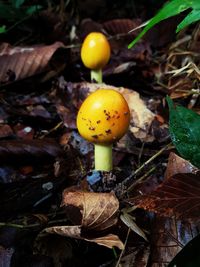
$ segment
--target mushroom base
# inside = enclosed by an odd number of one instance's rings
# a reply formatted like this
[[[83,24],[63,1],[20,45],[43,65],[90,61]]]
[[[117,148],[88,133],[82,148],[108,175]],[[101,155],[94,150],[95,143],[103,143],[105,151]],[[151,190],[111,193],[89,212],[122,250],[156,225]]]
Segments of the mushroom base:
[[[111,171],[112,169],[112,143],[111,145],[95,144],[94,146],[94,150],[95,166],[95,170],[104,171]]]

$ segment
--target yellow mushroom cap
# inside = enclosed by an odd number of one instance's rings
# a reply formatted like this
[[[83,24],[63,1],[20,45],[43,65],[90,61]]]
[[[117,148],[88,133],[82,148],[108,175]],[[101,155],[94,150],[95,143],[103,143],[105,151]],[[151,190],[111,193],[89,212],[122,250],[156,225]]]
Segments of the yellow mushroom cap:
[[[90,69],[95,70],[102,69],[108,62],[110,58],[110,47],[109,43],[106,38],[105,35],[99,32],[93,32],[89,34],[88,34],[85,39],[82,45],[81,52],[81,58],[85,66]]]
[[[124,97],[118,92],[114,90],[110,89],[99,89],[88,96],[82,104],[79,110],[77,117],[77,127],[79,132],[82,137],[91,142],[96,143],[105,144],[109,144],[120,139],[126,132],[129,126],[130,120],[130,111],[127,103]]]

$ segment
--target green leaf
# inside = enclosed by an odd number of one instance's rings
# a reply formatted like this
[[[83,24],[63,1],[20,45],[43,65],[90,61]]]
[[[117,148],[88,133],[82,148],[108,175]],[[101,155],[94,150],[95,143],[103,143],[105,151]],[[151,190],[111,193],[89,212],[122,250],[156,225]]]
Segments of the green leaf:
[[[12,5],[16,8],[20,8],[20,6],[26,1],[24,0],[12,0]]]
[[[200,168],[200,115],[188,109],[181,106],[174,107],[172,100],[167,96],[167,100],[169,108],[169,129],[171,138],[173,143],[180,154],[184,158],[190,161],[194,165]]]
[[[31,15],[43,8],[41,5],[32,5],[34,6],[30,6],[26,11],[26,14],[29,15]]]
[[[4,25],[0,27],[0,34],[3,33],[7,32],[6,31],[6,26]]]
[[[176,32],[177,33],[184,28],[192,23],[196,22],[196,21],[200,20],[200,9],[196,9],[198,10],[192,10],[183,20],[177,27]]]
[[[200,243],[200,235],[198,235],[188,243],[187,244],[175,257],[168,266],[169,267],[196,267],[200,266],[200,255],[199,251]]]
[[[168,18],[176,15],[188,9],[189,8],[191,8],[194,0],[193,1],[185,0],[171,0],[171,1],[164,5],[162,9],[153,17],[142,31],[128,46],[128,48],[130,48],[134,45],[142,38],[144,34],[154,26],[159,23],[159,22]]]

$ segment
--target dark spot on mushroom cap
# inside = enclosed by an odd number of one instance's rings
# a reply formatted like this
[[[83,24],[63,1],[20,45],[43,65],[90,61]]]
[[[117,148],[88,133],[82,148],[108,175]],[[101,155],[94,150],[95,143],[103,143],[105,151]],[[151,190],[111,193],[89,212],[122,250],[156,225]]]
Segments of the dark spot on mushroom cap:
[[[93,126],[89,127],[89,131],[90,130],[94,131],[95,129],[95,127],[91,127]]]
[[[107,129],[109,130],[105,130],[106,134],[111,134],[111,129]]]
[[[96,121],[96,123],[98,124],[102,121],[100,120]]]
[[[98,135],[92,135],[91,137],[95,139],[98,139]]]

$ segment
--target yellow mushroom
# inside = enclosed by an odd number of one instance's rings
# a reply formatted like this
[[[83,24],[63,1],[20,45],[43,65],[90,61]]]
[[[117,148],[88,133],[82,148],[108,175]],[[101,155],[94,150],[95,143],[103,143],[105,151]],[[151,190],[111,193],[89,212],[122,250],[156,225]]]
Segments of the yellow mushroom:
[[[94,80],[101,84],[102,80],[102,69],[108,62],[110,58],[110,47],[109,43],[104,34],[103,34],[99,32],[93,32],[89,34],[88,34],[85,39],[82,45],[81,50],[81,58],[83,63],[87,68],[91,69],[91,78],[92,82]]]
[[[95,151],[95,169],[98,170],[110,171],[112,168],[112,144],[120,139],[126,132],[129,126],[130,120],[130,111],[127,103],[124,97],[118,92],[112,89],[99,89],[88,96],[81,106],[78,113],[77,120],[77,127],[79,132],[82,137],[91,142],[94,143]]]

